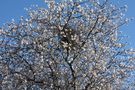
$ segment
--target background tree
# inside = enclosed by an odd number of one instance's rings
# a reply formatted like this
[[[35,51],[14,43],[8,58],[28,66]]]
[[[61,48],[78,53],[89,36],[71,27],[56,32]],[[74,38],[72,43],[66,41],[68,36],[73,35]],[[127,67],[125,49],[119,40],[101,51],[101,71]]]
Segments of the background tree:
[[[67,90],[109,90],[113,89],[115,90],[125,88],[129,88],[130,86],[126,85],[126,79],[134,69],[134,50],[126,49],[124,41],[122,36],[119,30],[119,27],[127,23],[129,20],[122,16],[126,9],[126,6],[122,7],[118,7],[112,4],[107,0],[103,1],[93,0],[84,0],[80,1],[74,0],[68,0],[57,2],[53,0],[44,0],[48,6],[47,8],[42,8],[36,7],[36,9],[28,9],[28,18],[24,20],[23,16],[17,24],[13,21],[1,27],[0,32],[0,85],[3,90]]]

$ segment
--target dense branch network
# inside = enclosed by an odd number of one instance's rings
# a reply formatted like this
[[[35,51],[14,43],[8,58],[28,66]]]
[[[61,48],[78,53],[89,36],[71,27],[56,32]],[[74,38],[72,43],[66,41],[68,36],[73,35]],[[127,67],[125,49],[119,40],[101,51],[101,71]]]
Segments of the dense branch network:
[[[121,42],[122,36],[120,38],[119,27],[127,23],[128,19],[124,18],[122,13],[124,13],[126,8],[125,6],[119,8],[115,6],[110,4],[109,0],[102,1],[94,0],[84,0],[80,1],[74,0],[67,0],[58,2],[58,3],[53,0],[44,0],[48,6],[47,8],[28,9],[28,19],[24,19],[22,16],[18,23],[12,22],[7,24],[0,28],[0,85],[3,90],[7,90],[11,89],[16,90],[75,90],[108,90],[115,89],[130,88],[123,86],[127,83],[124,80],[126,79],[131,71],[134,70],[134,50],[126,49],[125,44]]]

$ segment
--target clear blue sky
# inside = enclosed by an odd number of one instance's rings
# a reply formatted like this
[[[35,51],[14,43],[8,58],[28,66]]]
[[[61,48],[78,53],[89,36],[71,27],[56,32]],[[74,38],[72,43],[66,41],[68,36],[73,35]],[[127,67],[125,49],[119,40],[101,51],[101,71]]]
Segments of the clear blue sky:
[[[129,43],[131,47],[135,48],[135,0],[125,0],[125,2],[128,6],[128,10],[126,14],[127,17],[134,17],[134,20],[130,22],[129,22],[128,26],[124,26],[122,29],[124,34],[126,34],[128,37],[128,43]]]
[[[29,7],[34,4],[36,4],[40,6],[44,6],[45,4],[44,5],[43,0],[0,0],[0,27],[3,23],[8,22],[10,22],[12,18],[13,19],[14,18],[15,20],[19,20],[20,16],[26,16],[26,11],[24,9],[25,7]],[[129,47],[131,47],[135,48],[135,20],[131,22],[127,25],[129,26],[125,26],[121,28],[123,33],[124,34],[128,36],[127,42],[129,43]],[[121,0],[123,4],[127,4],[128,6],[128,10],[126,14],[127,17],[135,17],[135,0]],[[116,1],[117,3],[117,0],[113,0]]]

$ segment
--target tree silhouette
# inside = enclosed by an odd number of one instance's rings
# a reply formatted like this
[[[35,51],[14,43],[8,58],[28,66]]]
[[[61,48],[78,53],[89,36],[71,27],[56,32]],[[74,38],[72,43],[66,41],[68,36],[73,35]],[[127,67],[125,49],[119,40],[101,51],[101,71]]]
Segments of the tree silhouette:
[[[36,9],[28,9],[28,18],[24,20],[23,16],[17,24],[13,21],[1,27],[0,32],[0,85],[3,90],[112,90],[119,90],[123,88],[129,88],[129,85],[125,86],[127,78],[134,69],[134,50],[125,48],[126,44],[123,39],[123,37],[119,30],[119,27],[127,23],[130,20],[123,16],[124,11],[125,13],[126,8],[125,6],[121,7],[116,6],[111,4],[111,2],[107,0],[103,1],[93,0],[64,0],[57,3],[55,0],[45,0],[45,4],[49,7],[45,8],[36,7]]]

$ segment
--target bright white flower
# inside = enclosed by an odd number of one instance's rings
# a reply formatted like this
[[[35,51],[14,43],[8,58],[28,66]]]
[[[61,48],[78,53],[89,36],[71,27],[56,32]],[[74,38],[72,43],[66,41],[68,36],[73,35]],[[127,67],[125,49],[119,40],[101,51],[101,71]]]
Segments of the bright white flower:
[[[2,56],[0,56],[0,61],[2,58]]]
[[[21,42],[21,44],[29,44],[29,41],[25,39],[22,39]]]
[[[1,30],[0,28],[0,34],[4,33],[3,32],[2,28]]]

